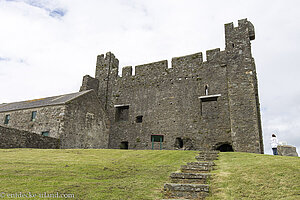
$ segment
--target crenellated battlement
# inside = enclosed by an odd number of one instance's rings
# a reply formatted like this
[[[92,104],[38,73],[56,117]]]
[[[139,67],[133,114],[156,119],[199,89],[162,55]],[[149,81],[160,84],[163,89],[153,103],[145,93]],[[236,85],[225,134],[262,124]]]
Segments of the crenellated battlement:
[[[168,67],[168,61],[164,60],[140,65],[135,66],[135,74],[133,74],[133,66],[126,66],[122,68],[122,73],[120,78],[133,77],[139,77],[152,78],[166,75],[171,72],[180,74],[185,71],[188,71],[192,69],[196,69],[202,67],[203,65],[207,66],[211,64],[220,64],[216,66],[224,66],[225,59],[226,53],[225,51],[220,51],[220,47],[215,49],[207,50],[206,53],[206,60],[207,61],[203,62],[203,55],[201,51],[197,53],[183,56],[179,57],[173,57],[171,60],[171,65],[172,66]],[[109,63],[111,63],[113,70],[116,70],[117,65],[118,61],[111,52],[105,54],[111,56],[110,60],[114,60],[109,62],[109,57],[108,56],[104,57],[104,54],[99,55],[97,58],[96,74],[96,78],[102,76],[99,74],[107,74],[108,72]]]
[[[171,62],[171,66],[168,67],[168,61],[164,60],[156,62],[139,65],[135,66],[135,73],[133,76],[133,66],[127,66],[122,68],[122,73],[121,77],[140,77],[153,78],[166,75],[170,73],[178,73],[178,75],[182,75],[183,72],[202,67],[216,67],[220,66],[223,67],[227,65],[227,60],[234,57],[235,58],[241,56],[251,57],[250,40],[253,40],[255,38],[254,27],[251,22],[246,19],[238,20],[238,26],[234,27],[233,23],[225,24],[225,35],[226,47],[224,51],[221,51],[220,48],[211,49],[206,51],[206,61],[203,61],[203,56],[202,52],[192,54],[179,57],[172,58]],[[103,54],[97,56],[96,69],[96,73],[95,77],[98,79],[117,78],[118,74],[119,60],[111,52],[107,52],[105,55]]]
[[[168,64],[167,60],[162,60],[164,61],[160,61],[146,64],[136,66],[135,69],[135,76],[143,76],[152,77],[159,76],[168,69]]]

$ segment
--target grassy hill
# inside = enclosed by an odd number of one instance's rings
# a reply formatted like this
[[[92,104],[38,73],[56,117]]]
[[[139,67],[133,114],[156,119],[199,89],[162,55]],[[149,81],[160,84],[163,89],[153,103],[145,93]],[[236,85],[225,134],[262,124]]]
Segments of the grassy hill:
[[[96,199],[111,200],[133,200],[162,199],[161,190],[171,172],[178,170],[181,165],[191,161],[195,161],[194,157],[199,153],[195,151],[164,151],[142,150],[137,151],[131,150],[58,150],[24,149],[0,149],[0,199],[55,199],[53,198],[24,198],[25,196],[33,195],[50,195],[73,194],[75,199],[92,200]],[[300,158],[243,153],[220,153],[220,159],[216,162],[217,166],[211,183],[213,195],[207,199],[300,199]],[[23,198],[19,198],[22,194]]]
[[[52,198],[17,198],[24,195],[40,195],[74,194],[75,198],[69,198],[74,199],[94,200],[98,199],[109,200],[122,200],[129,199],[133,200],[144,199],[154,199],[162,197],[161,190],[171,172],[178,170],[181,165],[189,161],[195,161],[196,151],[166,151],[144,150],[135,151],[133,150],[97,150],[93,149],[87,150],[52,150],[30,149],[0,149],[0,199],[54,199]]]
[[[266,200],[270,199],[299,200],[300,198],[300,158],[296,157],[276,156],[246,153],[232,152],[227,152],[225,153],[220,153],[219,160],[214,162],[218,165],[217,170],[213,171],[214,175],[211,181],[213,196],[209,198],[209,200],[216,199],[258,199]]]

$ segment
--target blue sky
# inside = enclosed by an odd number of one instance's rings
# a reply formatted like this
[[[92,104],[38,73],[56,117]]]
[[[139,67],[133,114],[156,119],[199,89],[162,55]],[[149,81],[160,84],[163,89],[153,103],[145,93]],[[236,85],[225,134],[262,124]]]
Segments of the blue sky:
[[[82,76],[86,74],[94,75],[96,55],[112,51],[120,61],[120,67],[131,65],[137,65],[165,59],[200,52],[215,48],[224,49],[224,23],[234,22],[236,26],[238,19],[248,18],[255,26],[256,38],[252,43],[252,54],[255,59],[258,75],[260,100],[262,114],[265,151],[271,153],[269,141],[272,132],[276,132],[280,141],[284,141],[300,149],[300,86],[298,57],[300,53],[300,24],[299,1],[295,0],[240,1],[236,0],[219,1],[185,0],[90,0],[0,0],[0,89],[1,93],[0,103],[24,100],[56,95],[78,91],[81,84]]]

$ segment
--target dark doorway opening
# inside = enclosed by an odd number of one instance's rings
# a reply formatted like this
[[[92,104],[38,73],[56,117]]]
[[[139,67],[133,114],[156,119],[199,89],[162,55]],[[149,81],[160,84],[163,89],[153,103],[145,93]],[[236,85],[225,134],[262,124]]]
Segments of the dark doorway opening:
[[[122,143],[121,141],[120,148],[121,149],[128,149],[128,142],[127,141],[123,141]]]
[[[178,137],[177,139],[176,137],[175,144],[175,148],[179,148],[179,149],[183,148],[184,142],[183,144],[183,139]]]
[[[221,152],[233,152],[233,149],[231,145],[229,144],[224,144],[220,145],[217,149],[218,150]]]

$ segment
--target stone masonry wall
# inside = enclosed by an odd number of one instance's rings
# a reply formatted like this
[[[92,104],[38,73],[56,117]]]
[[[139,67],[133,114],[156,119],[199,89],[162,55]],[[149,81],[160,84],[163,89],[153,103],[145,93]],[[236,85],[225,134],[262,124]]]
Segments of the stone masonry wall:
[[[0,126],[0,148],[31,148],[52,149],[57,149],[60,147],[60,143],[59,139],[44,136],[34,133],[22,130]]]
[[[60,136],[62,143],[62,148],[108,148],[108,139],[109,135],[108,128],[108,121],[104,112],[102,106],[96,96],[95,92],[93,90],[67,103],[64,118],[62,133]]]
[[[12,111],[4,112],[0,113],[0,123],[2,126],[14,128],[40,134],[45,131],[49,131],[49,136],[55,138],[59,138],[60,133],[62,125],[62,122],[65,110],[65,105],[57,105],[55,106],[47,106],[43,107]],[[8,125],[4,124],[6,114],[10,114],[10,119]],[[31,121],[31,116],[33,111],[37,112],[35,121]]]
[[[152,149],[151,134],[157,134],[164,135],[163,149],[176,149],[176,138],[181,138],[185,144],[182,145],[186,148],[198,149],[205,148],[214,148],[223,142],[231,144],[230,127],[227,91],[227,84],[223,84],[226,80],[226,68],[222,67],[218,65],[211,67],[211,61],[202,62],[202,53],[172,59],[172,68],[168,68],[167,61],[163,61],[145,65],[137,66],[135,76],[116,77],[113,87],[112,97],[109,106],[110,119],[112,124],[111,129],[110,148],[119,148],[121,141],[127,141],[129,144],[129,148],[142,149]],[[127,121],[120,121],[116,122],[115,117],[116,109],[113,105],[121,105],[123,104],[129,104],[129,117]],[[199,96],[205,96],[205,88],[208,84],[208,95],[221,94],[216,101],[201,102]],[[136,116],[143,116],[143,123],[136,123]],[[155,142],[155,149],[160,149],[160,144]]]

